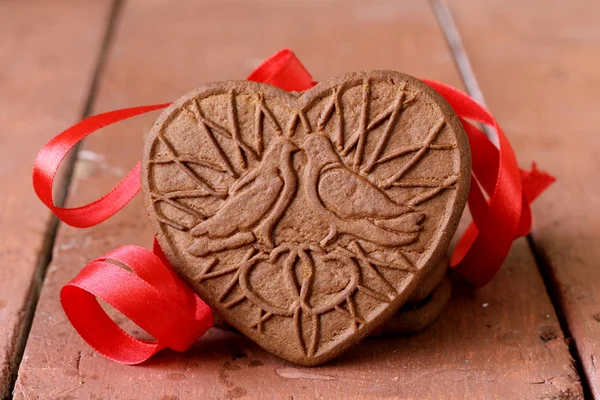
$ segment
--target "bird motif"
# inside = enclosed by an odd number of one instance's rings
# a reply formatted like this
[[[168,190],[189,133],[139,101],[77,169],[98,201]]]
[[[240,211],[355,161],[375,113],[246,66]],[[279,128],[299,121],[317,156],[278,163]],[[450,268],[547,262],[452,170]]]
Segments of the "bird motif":
[[[334,150],[329,139],[319,134],[312,134],[307,137],[302,146],[307,156],[307,164],[304,175],[305,194],[314,211],[329,224],[329,232],[320,244],[324,246],[336,239],[340,233],[345,233],[376,244],[387,247],[401,246],[414,242],[422,228],[421,224],[424,219],[424,214],[416,211],[412,207],[394,202],[385,192],[363,177],[346,167],[339,156]]]
[[[217,212],[209,218],[199,223],[190,230],[191,235],[197,238],[187,250],[195,256],[204,256],[211,253],[240,247],[257,242],[260,248],[267,249],[273,249],[272,229],[282,216],[295,195],[297,188],[297,177],[292,164],[292,154],[299,150],[292,142],[284,139],[278,139],[266,152],[261,163],[257,167],[250,171],[230,188],[228,198]]]

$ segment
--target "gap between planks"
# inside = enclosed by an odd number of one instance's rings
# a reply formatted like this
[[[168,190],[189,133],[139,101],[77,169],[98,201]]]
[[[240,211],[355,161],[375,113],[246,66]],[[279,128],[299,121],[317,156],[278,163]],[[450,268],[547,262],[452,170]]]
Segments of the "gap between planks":
[[[482,92],[474,73],[472,66],[462,42],[460,34],[445,0],[430,0],[431,7],[445,37],[449,46],[451,52],[454,57],[457,68],[466,88],[468,94],[486,108],[485,100]],[[498,141],[495,131],[486,125],[479,125],[486,135],[497,147]]]
[[[561,305],[564,304],[558,282],[551,270],[548,259],[541,248],[537,246],[531,233],[526,236],[528,245],[540,274],[562,331],[573,361],[573,365],[581,381],[585,399],[593,399],[591,387],[584,370],[581,358],[576,346],[576,340],[573,336]],[[430,0],[431,7],[443,32],[460,74],[469,95],[485,107],[485,100],[471,64],[470,60],[463,44],[462,39],[450,10],[445,0]],[[488,126],[483,126],[484,132],[497,146],[496,134]]]
[[[17,336],[15,348],[10,365],[10,379],[6,393],[7,399],[11,398],[29,334],[31,329],[34,316],[48,266],[52,261],[53,250],[59,224],[58,218],[52,214],[37,262],[30,293],[21,330]],[[81,114],[81,119],[87,118],[90,114],[95,100],[100,78],[114,34],[118,19],[120,15],[124,0],[113,0],[99,52],[92,75],[92,79]],[[64,174],[55,193],[57,199],[55,203],[58,207],[63,207],[66,201],[81,142],[75,145],[64,161]]]
[[[531,251],[545,286],[558,320],[573,360],[575,370],[579,376],[582,386],[585,399],[593,399],[592,389],[583,365],[581,357],[576,345],[576,340],[573,336],[561,305],[566,303],[562,293],[559,287],[560,285],[552,271],[549,260],[541,247],[536,245],[535,241],[531,233],[526,236],[528,245]]]

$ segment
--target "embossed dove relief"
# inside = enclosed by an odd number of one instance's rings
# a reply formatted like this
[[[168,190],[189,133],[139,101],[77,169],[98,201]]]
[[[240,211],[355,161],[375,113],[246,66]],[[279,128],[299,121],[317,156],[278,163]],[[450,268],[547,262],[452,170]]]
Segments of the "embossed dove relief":
[[[317,365],[335,357],[379,327],[402,306],[446,252],[465,205],[470,181],[470,151],[462,126],[449,105],[433,90],[413,77],[393,71],[370,71],[342,75],[296,95],[265,84],[243,81],[204,85],[173,103],[155,123],[145,146],[142,175],[145,204],[159,241],[174,268],[201,297],[228,322],[268,351],[300,365]]]

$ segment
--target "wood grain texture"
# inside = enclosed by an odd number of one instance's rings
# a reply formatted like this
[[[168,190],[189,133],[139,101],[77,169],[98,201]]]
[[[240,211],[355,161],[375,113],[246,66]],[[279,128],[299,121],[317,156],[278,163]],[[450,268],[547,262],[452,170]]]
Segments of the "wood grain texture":
[[[0,273],[0,399],[8,394],[10,381],[16,372],[19,354],[22,350],[32,311],[42,278],[44,253],[48,252],[47,234],[50,228],[51,214],[35,196],[31,183],[32,163],[41,146],[53,136],[80,117],[85,104],[102,40],[110,1],[101,1],[80,5],[77,1],[60,1],[50,2],[0,2],[0,169]]]
[[[62,226],[57,239],[54,260],[49,270],[16,386],[15,399],[57,398],[166,399],[279,398],[309,399],[318,398],[512,398],[527,399],[580,397],[581,389],[556,317],[525,241],[518,241],[500,274],[489,286],[476,292],[458,284],[448,308],[434,325],[415,337],[369,339],[336,361],[319,368],[297,368],[263,351],[240,335],[213,329],[184,355],[166,351],[138,368],[119,365],[100,357],[79,338],[64,316],[58,300],[59,290],[86,262],[121,244],[150,245],[152,233],[139,196],[111,220],[85,231]],[[353,69],[391,68],[461,86],[449,51],[427,2],[317,2],[231,1],[180,2],[176,7],[163,1],[137,1],[127,2],[98,96],[97,111],[175,99],[202,82],[244,77],[263,58],[283,46],[292,47],[318,80]],[[83,152],[89,156],[78,164],[69,200],[72,205],[93,200],[108,190],[141,156],[142,140],[153,119],[147,115],[105,130],[87,141]],[[125,328],[138,333],[138,329],[117,316]]]
[[[556,288],[556,297],[562,309],[594,397],[600,399],[600,270],[597,266],[600,253],[598,230],[600,223],[600,188],[598,184],[600,140],[597,133],[600,117],[597,108],[600,89],[600,4],[596,2],[576,1],[566,3],[535,1],[522,2],[508,9],[502,1],[479,2],[474,0],[450,0],[449,4],[488,105],[498,118],[510,138],[523,166],[533,160],[559,178],[557,183],[535,203],[533,239],[541,260]]]

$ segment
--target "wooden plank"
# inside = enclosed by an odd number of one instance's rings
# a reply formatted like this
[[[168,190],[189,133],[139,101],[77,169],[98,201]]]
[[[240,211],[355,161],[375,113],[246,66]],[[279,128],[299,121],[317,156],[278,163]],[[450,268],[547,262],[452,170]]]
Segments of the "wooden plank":
[[[81,231],[61,226],[53,262],[44,285],[42,296],[16,385],[15,398],[155,398],[170,399],[181,398],[381,398],[547,398],[563,396],[580,397],[581,390],[557,320],[526,243],[520,239],[496,281],[478,292],[459,286],[444,314],[434,325],[415,337],[369,339],[336,361],[320,368],[298,368],[264,352],[242,336],[214,329],[184,354],[165,351],[139,368],[119,365],[100,357],[81,340],[67,322],[58,302],[59,288],[72,277],[84,263],[123,243],[149,245],[152,236],[140,198],[136,199],[117,216],[95,228]],[[163,2],[135,0],[126,5],[99,94],[96,111],[174,99],[204,81],[242,78],[263,58],[284,45],[293,48],[317,79],[347,71],[374,67],[396,69],[461,86],[450,52],[427,2],[400,2],[389,0],[375,2],[343,1],[320,3],[316,13],[315,3],[300,1],[281,2],[215,1],[183,1],[174,7]],[[86,142],[87,161],[80,161],[69,202],[76,205],[102,195],[140,156],[144,132],[148,130],[153,117],[141,117],[108,129]],[[136,331],[130,324],[123,322],[125,328]]]
[[[600,272],[597,267],[600,254],[598,231],[600,224],[600,197],[598,153],[600,142],[597,132],[600,121],[598,106],[600,59],[600,3],[583,1],[553,2],[534,0],[511,5],[510,9],[500,0],[481,2],[474,0],[451,0],[449,3],[488,105],[494,111],[508,133],[523,164],[534,160],[557,176],[558,182],[535,204],[533,239],[552,287],[553,293],[563,312],[594,397],[600,398]]]
[[[82,5],[75,1],[60,0],[51,3],[40,1],[16,2],[0,2],[0,177],[0,277],[0,398],[7,396],[24,346],[44,270],[43,265],[51,248],[48,235],[51,229],[51,214],[34,195],[31,183],[32,161],[42,145],[63,128],[80,118],[86,102],[100,48],[111,1],[100,1]]]

